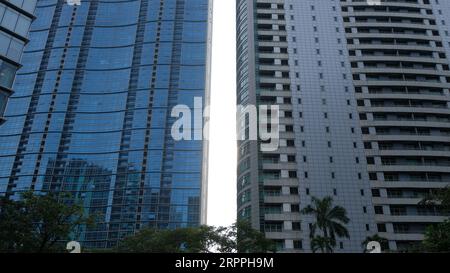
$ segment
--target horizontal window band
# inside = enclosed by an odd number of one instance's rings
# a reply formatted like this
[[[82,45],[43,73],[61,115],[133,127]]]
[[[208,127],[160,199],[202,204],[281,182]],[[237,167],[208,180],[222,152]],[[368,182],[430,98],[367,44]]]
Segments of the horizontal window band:
[[[20,35],[15,32],[8,29],[0,25],[0,31],[3,32],[4,32],[10,35],[19,40],[20,40],[26,44],[30,41],[28,38]]]
[[[138,190],[142,189],[147,190],[167,190],[168,188],[161,187],[147,186],[142,187],[136,186],[132,187],[115,187],[114,189],[84,190],[83,189],[77,190],[64,190],[64,192],[75,192],[79,193],[98,192],[112,192],[120,190],[126,190],[124,191],[133,190]],[[183,190],[187,191],[192,190],[200,190],[200,188],[198,187],[171,187],[170,190]],[[60,176],[58,174],[58,178],[64,177],[71,178],[75,176],[69,176],[71,175]],[[46,192],[48,191],[42,190],[35,190],[35,192]],[[43,177],[52,176],[52,175],[40,175],[38,176]],[[14,192],[28,192],[25,190],[21,190],[23,191],[18,190]],[[89,177],[90,178],[95,176],[88,175],[83,176],[85,177]],[[65,183],[68,184],[80,184],[75,182],[76,183]],[[140,173],[134,173],[136,174],[142,174]],[[84,175],[80,175],[78,176],[82,176]],[[45,184],[46,182],[42,183]]]
[[[177,64],[179,63],[171,64],[173,63],[169,64],[166,63],[162,64],[158,63],[157,65],[150,64],[144,65],[124,67],[123,68],[101,69],[85,69],[87,68],[81,69],[76,68],[70,69],[59,69],[39,70],[34,72],[22,73],[16,75],[21,76],[26,76],[34,74],[49,72],[63,71],[74,71],[79,72],[83,71],[88,72],[103,72],[112,71],[129,70],[133,68],[137,68],[139,67],[144,68],[144,67],[165,66],[169,66],[184,67],[188,68],[189,67],[206,67],[206,64],[189,65],[185,64]]]
[[[81,95],[92,96],[103,96],[108,95],[121,94],[133,92],[147,92],[159,90],[167,90],[170,88],[158,88],[154,87],[156,88],[134,89],[129,89],[127,90],[108,93],[99,93],[81,92],[77,93],[81,96]],[[36,97],[38,98],[45,95],[49,95],[50,96],[54,94],[52,93],[39,93],[41,94],[22,96],[12,96],[11,99],[19,99],[23,98]],[[178,91],[189,92],[199,92],[199,91],[203,92],[206,90],[202,89],[195,89],[177,88]],[[58,94],[72,94],[72,92],[67,92],[59,91],[55,93]]]
[[[68,113],[76,115],[77,114],[89,115],[108,114],[120,113],[137,111],[144,110],[166,110],[170,109],[167,105],[167,107],[160,106],[150,107],[136,108],[127,108],[122,110],[97,112],[92,112],[72,111],[62,111],[42,112],[33,112],[25,114],[19,115],[9,115],[4,117],[13,118],[20,117],[24,116],[33,115],[50,114],[48,113],[57,114],[63,114]]]
[[[153,172],[149,171],[143,172],[135,172],[113,173],[106,175],[96,175],[98,176],[90,175],[86,175],[86,177],[106,177],[115,176],[126,175],[147,174],[159,174],[163,176],[168,175],[180,174],[183,175],[183,174],[190,175],[197,175],[201,176],[202,174],[201,170],[193,172],[185,172],[187,171],[179,172],[170,171],[160,172]],[[54,174],[50,175],[42,174],[37,175],[31,174],[27,174],[29,175],[22,175],[6,176],[0,177],[0,179],[10,178],[31,177],[42,177],[42,178],[51,176],[54,177],[78,177],[81,175],[75,176],[77,175],[58,175]],[[46,169],[55,169],[57,168],[52,168],[50,167]],[[99,168],[104,168],[100,166]]]
[[[95,131],[91,132],[87,131],[82,132],[80,131],[50,131],[32,132],[28,133],[25,135],[42,134],[74,134],[87,135],[85,134],[93,135],[97,135],[113,133],[128,132],[131,134],[133,131],[158,130],[167,130],[167,128],[165,127],[141,127],[143,128],[122,129],[118,130],[106,131]],[[22,133],[17,133],[19,134],[4,135],[0,135],[0,139],[6,137],[22,136]],[[203,130],[201,129],[196,129],[199,130]]]
[[[21,153],[6,155],[0,155],[0,158],[13,157],[17,156],[40,155],[44,156],[44,155],[67,156],[73,155],[75,156],[79,156],[86,155],[84,156],[101,155],[106,155],[117,154],[119,155],[125,153],[139,152],[158,151],[165,151],[169,150],[172,152],[183,152],[200,153],[200,154],[204,151],[201,149],[196,150],[190,149],[176,149],[172,148],[168,149],[161,148],[157,149],[153,148],[149,148],[147,149],[142,149],[124,150],[120,150],[109,152],[88,153],[60,152],[54,152],[50,153],[46,152],[39,152]],[[117,159],[118,162],[121,159]]]
[[[181,207],[196,207],[200,208],[200,201],[197,203],[189,204],[187,199],[185,203],[177,203],[173,202],[173,198],[171,196],[171,202],[169,203],[156,202],[154,203],[142,202],[142,203],[137,200],[136,199],[136,203],[119,204],[103,205],[87,205],[83,204],[83,209],[92,209],[96,208],[97,209],[102,208],[106,209],[108,208],[121,207],[140,206],[138,207],[147,206],[153,206],[157,205],[158,206]],[[8,193],[17,193],[13,191],[14,192],[0,192],[0,195]],[[109,224],[120,223],[124,223],[122,222],[106,222]],[[108,198],[104,199],[103,198],[103,202],[108,203]],[[188,196],[191,197],[195,197],[200,198],[200,192],[197,196]],[[144,211],[138,214],[146,213],[153,213],[150,211],[146,212]],[[131,196],[140,196],[140,194],[136,193]],[[129,194],[122,198],[129,198],[130,196]],[[98,198],[92,198],[97,202],[98,202]],[[133,212],[134,215],[137,215],[137,212]],[[59,192],[67,192],[62,190]],[[137,223],[136,220],[133,225]],[[99,224],[97,221],[94,223]],[[107,231],[109,230],[105,230],[105,232]]]
[[[163,19],[161,20],[150,20],[140,23],[138,22],[130,24],[120,25],[94,25],[88,24],[93,28],[100,28],[98,29],[107,28],[124,28],[134,26],[142,25],[150,23],[154,23],[175,22],[180,22],[180,20],[172,19]],[[67,25],[61,26],[59,25],[55,27],[55,31],[58,29],[62,29],[72,27],[72,28],[77,27],[85,27],[88,23],[84,24],[75,24],[71,26]],[[186,23],[203,23],[206,25],[208,24],[208,20],[181,20],[181,22]],[[50,31],[51,28],[44,28],[42,29],[33,29],[29,32],[31,33],[45,31]],[[157,32],[156,30],[155,33]],[[170,31],[173,32],[175,31]]]
[[[8,57],[1,54],[0,55],[0,60],[4,61],[15,66],[16,66],[17,69],[21,68],[22,66],[21,64],[9,58]]]
[[[11,3],[10,1],[6,0],[0,0],[0,4],[1,3],[7,6],[12,9],[13,9],[23,15],[24,15],[30,19],[32,19],[33,20],[37,18],[31,13]],[[28,0],[24,0],[26,1]]]
[[[28,51],[24,51],[24,54],[27,54],[40,52],[44,52],[48,50],[63,49],[72,49],[72,48],[76,49],[80,48],[87,49],[103,49],[124,48],[137,46],[144,45],[153,45],[157,43],[155,42],[142,42],[140,43],[136,43],[128,45],[118,46],[107,46],[103,47],[95,46],[80,46],[70,45],[67,47],[49,47],[45,49]],[[207,45],[207,42],[203,41],[182,41],[181,44],[203,44]],[[158,43],[160,44],[164,44],[166,43],[171,44],[175,41],[171,40],[167,40],[169,41],[162,41]]]

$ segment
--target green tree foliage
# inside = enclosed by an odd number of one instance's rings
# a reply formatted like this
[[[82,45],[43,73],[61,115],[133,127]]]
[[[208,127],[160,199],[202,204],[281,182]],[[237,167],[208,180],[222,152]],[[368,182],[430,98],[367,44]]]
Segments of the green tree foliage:
[[[424,240],[420,246],[420,250],[423,252],[450,252],[450,219],[448,219],[442,223],[437,224],[427,227]],[[450,212],[450,186],[436,191],[421,201],[419,205],[430,206],[436,206],[440,208],[442,213],[447,216]]]
[[[315,236],[311,238],[311,249],[313,253],[317,253],[319,251],[322,253],[332,253],[335,245],[336,243],[330,238],[329,238],[322,236]]]
[[[71,199],[66,195],[57,195],[53,194],[39,195],[35,195],[31,192],[27,192],[22,195],[21,201],[12,201],[6,198],[0,198],[0,252],[22,252],[43,253],[61,251],[64,247],[58,242],[66,242],[70,240],[70,236],[74,234],[80,225],[88,225],[92,224],[92,219],[84,217],[82,207],[76,204],[69,205],[61,201]]]
[[[425,198],[420,202],[420,205],[431,206],[437,206],[441,207],[443,213],[450,213],[450,186],[440,189],[434,192]]]
[[[143,229],[134,235],[125,238],[118,246],[118,252],[128,253],[209,253],[211,248],[216,240],[217,232],[217,228],[206,226],[202,226],[198,228],[182,228],[171,230]]]
[[[265,234],[256,229],[252,228],[251,223],[247,221],[239,221],[226,230],[225,234],[225,238],[232,238],[232,247],[227,249],[222,248],[224,244],[220,244],[222,252],[252,253],[261,253],[276,252],[276,247],[275,243],[271,240],[266,238]]]
[[[323,252],[333,252],[333,250],[336,245],[336,237],[342,238],[341,237],[349,238],[349,234],[345,224],[348,224],[350,220],[344,207],[333,205],[333,200],[330,196],[323,199],[319,199],[313,196],[312,201],[312,205],[309,205],[302,210],[302,213],[306,215],[313,215],[315,218],[315,222],[312,226],[310,237],[312,241],[312,247]],[[316,235],[318,229],[321,233],[321,235]]]
[[[389,249],[389,241],[385,238],[382,237],[377,234],[374,235],[366,238],[366,239],[363,243],[362,241],[362,246],[364,250],[364,252],[367,252],[367,245],[371,242],[376,242],[380,243],[383,252]]]
[[[65,243],[75,238],[80,227],[89,226],[93,223],[93,219],[84,217],[83,212],[83,207],[77,204],[73,204],[73,198],[67,195],[57,195],[53,194],[37,195],[30,192],[25,192],[20,201],[15,201],[5,198],[0,198],[0,252],[24,252],[33,253],[66,252]],[[230,253],[259,253],[276,252],[276,247],[272,240],[266,239],[263,233],[252,228],[250,223],[243,221],[228,227],[215,227],[207,226],[184,228],[169,230],[144,229],[135,234],[125,238],[119,244],[117,248],[108,250],[83,249],[83,252],[101,253],[105,252],[146,253],[207,253],[211,252]]]
[[[227,253],[258,253],[275,252],[275,247],[272,241],[265,238],[264,234],[252,228],[248,222],[239,222],[227,228],[223,227],[218,227],[202,226],[198,228],[181,228],[169,230],[144,229],[135,234],[125,238],[119,244],[117,251],[128,253],[208,253],[212,252]]]
[[[426,229],[425,238],[422,244],[423,250],[426,252],[450,252],[450,220],[446,220],[445,222],[430,226]]]

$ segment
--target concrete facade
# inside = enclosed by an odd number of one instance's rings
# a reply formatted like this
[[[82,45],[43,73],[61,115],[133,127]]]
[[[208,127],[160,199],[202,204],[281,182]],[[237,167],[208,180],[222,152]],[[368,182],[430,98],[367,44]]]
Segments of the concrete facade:
[[[418,202],[433,189],[444,187],[450,183],[449,144],[449,73],[448,69],[449,39],[445,16],[450,14],[450,3],[433,1],[381,1],[379,6],[369,5],[367,1],[259,0],[238,0],[238,83],[249,83],[245,85],[238,84],[238,103],[280,104],[281,128],[279,151],[269,153],[261,152],[257,142],[246,141],[240,142],[238,181],[238,217],[252,220],[253,226],[266,232],[268,238],[276,240],[281,250],[288,252],[310,252],[309,226],[314,219],[297,212],[311,203],[311,197],[332,196],[335,204],[345,208],[351,221],[347,226],[351,239],[338,239],[336,252],[361,252],[363,241],[369,236],[377,234],[388,239],[390,251],[403,250],[423,239],[424,227],[444,219],[437,208],[421,208]],[[243,34],[247,39],[239,39]]]

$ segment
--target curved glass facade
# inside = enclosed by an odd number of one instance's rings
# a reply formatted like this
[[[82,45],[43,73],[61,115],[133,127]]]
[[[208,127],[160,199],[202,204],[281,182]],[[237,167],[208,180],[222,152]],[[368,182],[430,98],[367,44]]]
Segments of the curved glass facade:
[[[118,239],[144,227],[170,228],[198,225],[204,221],[204,179],[207,144],[203,141],[174,141],[171,136],[171,127],[175,119],[170,117],[172,107],[181,104],[193,107],[194,97],[201,97],[207,105],[209,94],[209,53],[211,6],[208,0],[178,0],[82,1],[82,6],[70,6],[58,0],[39,0],[36,11],[37,19],[32,25],[30,42],[23,56],[24,67],[18,73],[15,88],[16,92],[11,98],[6,114],[8,121],[0,132],[0,193],[16,199],[19,192],[30,188],[39,191],[72,191],[76,200],[84,204],[86,213],[98,215],[99,220],[95,228],[83,229],[79,239],[87,247],[101,248],[114,246]]]
[[[20,61],[24,47],[28,40],[27,38],[30,25],[34,18],[33,14],[37,0],[2,0],[0,3],[0,124],[2,124],[5,120],[3,116],[8,97],[12,94],[12,87],[15,77],[16,72],[20,66]]]

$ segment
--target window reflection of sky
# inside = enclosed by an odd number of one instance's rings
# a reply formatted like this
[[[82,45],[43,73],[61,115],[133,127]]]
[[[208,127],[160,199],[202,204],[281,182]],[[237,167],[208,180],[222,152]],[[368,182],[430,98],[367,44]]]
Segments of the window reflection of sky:
[[[56,0],[41,1],[36,11],[37,19],[32,26],[31,41],[26,48],[23,58],[25,65],[19,72],[15,86],[15,92],[6,113],[8,121],[0,132],[0,192],[6,192],[15,162],[22,161],[16,170],[15,190],[28,189],[33,182],[37,190],[68,190],[76,192],[76,198],[86,206],[88,212],[101,214],[101,223],[96,228],[87,230],[80,239],[90,246],[103,247],[113,244],[116,238],[134,231],[137,223],[159,227],[169,227],[195,225],[199,224],[200,200],[200,188],[202,168],[202,143],[198,141],[185,141],[168,144],[166,131],[171,70],[174,36],[176,0],[164,1],[163,17],[158,53],[154,54],[158,43],[156,34],[159,1],[150,0],[146,19],[139,21],[139,1],[95,1],[98,5],[89,47],[82,49],[82,45],[89,6],[86,2],[78,7],[67,48],[64,52],[73,7],[63,6],[51,50],[47,51],[48,63],[46,71],[39,72],[44,55],[44,50],[55,9]],[[205,84],[207,0],[191,0],[185,5],[179,69],[177,92],[177,104],[193,105],[194,96],[203,96]],[[28,109],[39,76],[42,84],[34,109]],[[139,22],[146,26],[140,45],[135,40]],[[133,70],[133,54],[138,46],[142,47],[140,57]],[[23,127],[27,116],[32,118],[24,142]],[[150,130],[146,130],[150,104],[151,108]],[[153,70],[156,75],[153,89],[151,83]],[[130,93],[135,101],[130,107]],[[85,63],[80,58],[80,54],[85,54]],[[81,62],[83,71],[76,70]],[[15,157],[20,149],[21,158]],[[61,70],[61,59],[65,60]],[[146,147],[146,137],[150,140]]]

